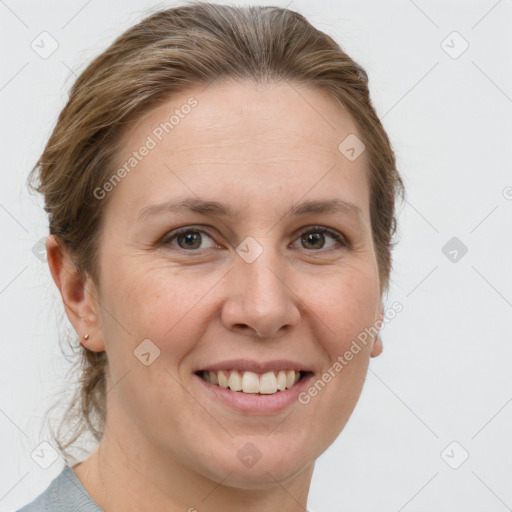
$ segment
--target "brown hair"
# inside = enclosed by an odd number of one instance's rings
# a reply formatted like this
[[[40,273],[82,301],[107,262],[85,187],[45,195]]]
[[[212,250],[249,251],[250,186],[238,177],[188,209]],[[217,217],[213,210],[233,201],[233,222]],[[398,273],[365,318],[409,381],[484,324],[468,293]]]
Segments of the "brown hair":
[[[383,291],[388,290],[391,262],[392,238],[396,231],[395,198],[404,195],[404,186],[396,168],[394,153],[387,135],[371,104],[366,71],[347,55],[331,37],[313,27],[300,13],[273,6],[252,6],[238,7],[202,2],[189,2],[182,6],[154,13],[121,35],[83,71],[71,88],[70,95],[43,152],[29,176],[29,187],[45,196],[45,210],[49,216],[49,230],[70,253],[81,276],[88,274],[95,284],[99,284],[98,243],[102,215],[106,202],[98,199],[93,192],[110,177],[123,128],[174,93],[184,91],[191,85],[208,84],[217,79],[249,80],[256,83],[288,81],[325,91],[352,115],[366,148],[369,164],[370,211],[372,233]],[[64,457],[68,455],[66,449],[85,432],[92,433],[96,440],[101,439],[105,420],[105,381],[106,353],[93,352],[79,346],[80,380],[79,385],[60,426],[77,421],[66,444],[57,438],[57,444]],[[39,181],[35,187],[31,183],[36,176]]]

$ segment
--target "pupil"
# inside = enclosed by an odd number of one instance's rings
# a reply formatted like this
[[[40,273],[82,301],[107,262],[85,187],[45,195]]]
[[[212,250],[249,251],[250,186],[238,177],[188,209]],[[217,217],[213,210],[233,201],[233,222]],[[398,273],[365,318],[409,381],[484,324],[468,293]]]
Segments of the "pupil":
[[[308,243],[312,240],[314,246],[315,242],[317,242],[321,240],[323,236],[322,234],[309,234],[305,236],[306,243]],[[320,246],[321,248],[321,243]]]
[[[179,238],[185,239],[185,242],[188,248],[198,248],[193,245],[195,241],[197,246],[198,235],[200,234],[196,233],[188,233],[180,236],[182,237]]]

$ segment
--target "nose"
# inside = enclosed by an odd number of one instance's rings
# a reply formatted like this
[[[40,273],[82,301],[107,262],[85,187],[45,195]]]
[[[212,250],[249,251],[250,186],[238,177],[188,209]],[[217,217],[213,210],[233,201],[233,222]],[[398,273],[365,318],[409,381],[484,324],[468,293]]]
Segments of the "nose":
[[[226,291],[226,297],[221,313],[222,322],[226,329],[242,334],[254,336],[267,339],[280,337],[291,330],[300,320],[300,299],[294,288],[290,266],[283,262],[279,262],[271,249],[267,248],[250,264],[242,258],[237,256],[234,263],[234,268],[227,274]]]

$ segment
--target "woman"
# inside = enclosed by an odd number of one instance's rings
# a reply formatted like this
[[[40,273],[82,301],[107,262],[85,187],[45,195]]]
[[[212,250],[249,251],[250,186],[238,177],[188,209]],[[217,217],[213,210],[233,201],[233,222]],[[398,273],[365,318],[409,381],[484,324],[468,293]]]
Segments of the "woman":
[[[378,332],[384,317],[383,296],[389,284],[395,200],[403,191],[390,142],[371,104],[366,73],[328,36],[314,28],[299,13],[275,7],[236,7],[196,3],[159,12],[126,31],[79,76],[45,149],[33,171],[39,181],[36,190],[44,195],[51,229],[46,245],[49,267],[70,320],[82,343],[83,371],[76,399],[64,420],[78,419],[79,428],[57,444],[68,463],[46,491],[21,511],[69,509],[82,510],[294,511],[305,510],[315,461],[343,430],[358,400],[371,358],[383,351]],[[87,429],[100,441],[88,458],[72,466],[67,448]]]

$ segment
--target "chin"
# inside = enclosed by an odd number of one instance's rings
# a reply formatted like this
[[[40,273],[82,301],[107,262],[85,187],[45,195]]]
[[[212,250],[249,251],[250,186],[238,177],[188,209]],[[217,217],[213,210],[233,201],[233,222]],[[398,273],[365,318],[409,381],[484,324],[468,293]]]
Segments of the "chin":
[[[291,446],[291,443],[285,443],[280,439],[271,439],[262,434],[261,436],[252,436],[238,437],[232,440],[236,448],[228,447],[216,457],[210,457],[217,462],[213,468],[209,463],[208,468],[203,467],[202,473],[209,478],[224,485],[241,489],[267,489],[273,487],[278,483],[286,482],[314,464],[314,458],[312,454],[306,453],[308,447]]]

